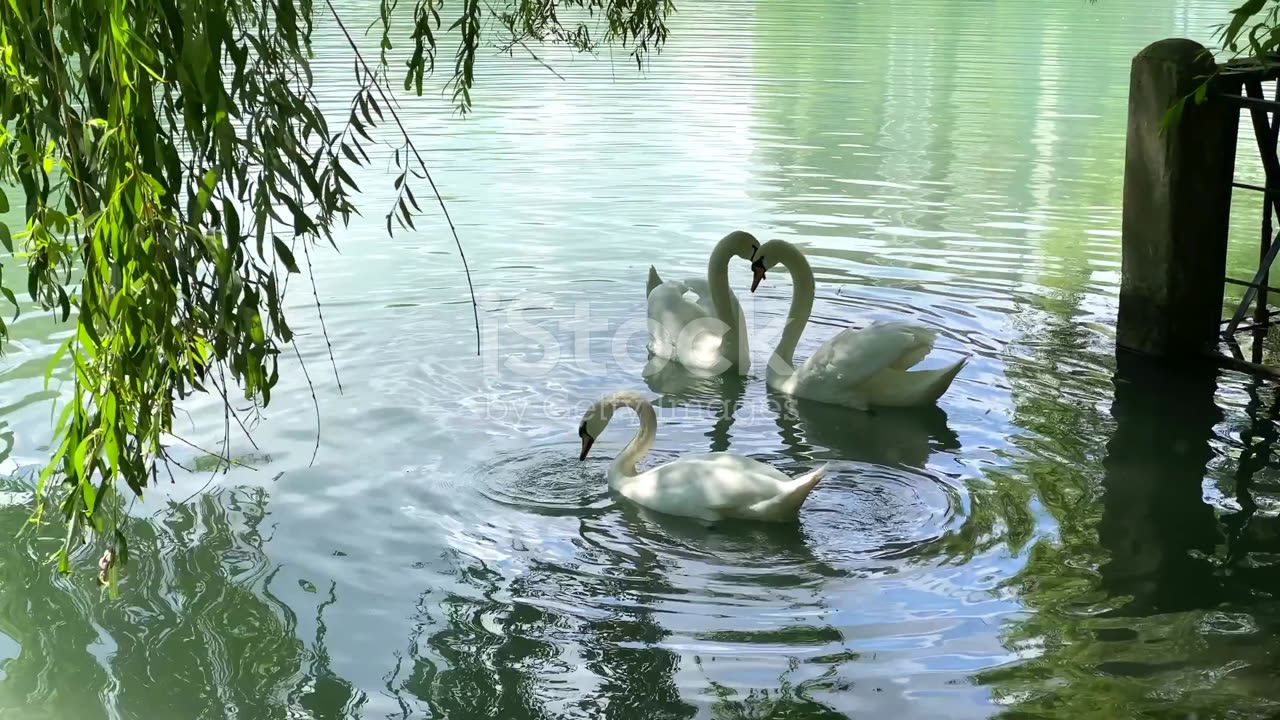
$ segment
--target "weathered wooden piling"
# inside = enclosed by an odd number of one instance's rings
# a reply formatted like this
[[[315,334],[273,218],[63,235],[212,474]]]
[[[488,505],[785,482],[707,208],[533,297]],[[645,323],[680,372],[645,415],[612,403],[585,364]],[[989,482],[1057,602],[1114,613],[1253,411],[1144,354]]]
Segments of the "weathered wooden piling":
[[[1192,91],[1217,67],[1202,45],[1187,39],[1166,39],[1148,45],[1132,60],[1124,179],[1122,233],[1122,275],[1116,337],[1119,347],[1172,360],[1189,360],[1216,351],[1222,311],[1228,234],[1239,111],[1224,102],[1187,103],[1180,122],[1163,133],[1160,124],[1171,106]]]

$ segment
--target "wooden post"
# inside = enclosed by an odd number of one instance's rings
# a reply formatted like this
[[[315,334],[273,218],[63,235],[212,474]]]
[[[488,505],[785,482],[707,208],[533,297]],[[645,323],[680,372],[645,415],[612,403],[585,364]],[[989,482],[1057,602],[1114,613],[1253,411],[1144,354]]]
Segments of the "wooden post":
[[[1200,105],[1188,101],[1180,123],[1163,135],[1159,128],[1167,110],[1217,68],[1215,62],[1202,45],[1185,39],[1167,39],[1153,43],[1141,51],[1132,61],[1124,181],[1122,233],[1122,275],[1116,339],[1121,348],[1174,360],[1188,360],[1216,350],[1222,311],[1227,242],[1239,112],[1227,103],[1211,99]]]

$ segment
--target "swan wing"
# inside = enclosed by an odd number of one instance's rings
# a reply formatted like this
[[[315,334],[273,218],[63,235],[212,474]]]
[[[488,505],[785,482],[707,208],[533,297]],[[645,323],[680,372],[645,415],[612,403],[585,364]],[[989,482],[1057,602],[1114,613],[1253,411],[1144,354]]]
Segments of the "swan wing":
[[[675,356],[677,343],[681,333],[690,323],[713,316],[704,307],[686,297],[687,285],[680,281],[666,281],[655,287],[648,295],[647,306],[649,341],[650,350],[661,357],[670,358]]]
[[[669,360],[676,360],[691,367],[713,368],[722,362],[724,334],[727,329],[719,320],[710,296],[709,282],[705,279],[695,278],[679,281],[665,281],[649,292],[647,303],[649,350],[653,355]],[[730,290],[730,298],[739,327],[746,328],[745,316],[736,296]],[[747,339],[744,332],[736,345],[744,356],[749,356]],[[691,334],[684,335],[696,321]]]
[[[683,280],[663,281],[656,286],[648,293],[648,311],[651,318],[664,313],[686,321],[707,317],[714,317],[714,309],[711,301],[708,283],[705,279],[693,278]],[[737,298],[733,297],[734,305],[737,306]],[[693,293],[693,300],[689,296],[689,292]]]
[[[711,453],[685,456],[629,479],[619,490],[625,497],[652,509],[669,514],[713,518],[735,509],[744,509],[772,499],[787,491],[794,479],[767,464],[729,453]]]
[[[709,282],[704,278],[693,278],[683,281],[687,288],[697,296],[696,303],[705,309],[709,315],[716,315]],[[737,295],[730,289],[729,295],[732,309],[735,314],[741,317],[743,313]]]
[[[908,370],[918,364],[934,349],[937,333],[932,329],[916,325],[899,322],[875,322],[860,332],[865,333],[909,333],[914,339],[913,345],[888,366],[900,370]]]
[[[925,337],[928,345],[921,354],[922,337],[905,326],[886,323],[859,330],[847,329],[839,333],[816,350],[795,373],[797,380],[820,392],[837,394],[851,392],[880,371],[907,362],[909,367],[920,360],[913,357],[919,353],[921,360],[933,342]]]

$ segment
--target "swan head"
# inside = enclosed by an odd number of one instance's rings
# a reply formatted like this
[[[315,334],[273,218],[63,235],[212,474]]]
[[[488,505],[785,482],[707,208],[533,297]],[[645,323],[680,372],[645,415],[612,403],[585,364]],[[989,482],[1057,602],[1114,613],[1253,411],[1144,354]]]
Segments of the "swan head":
[[[720,242],[728,245],[731,254],[744,260],[751,261],[761,245],[755,236],[744,230],[735,230],[724,237]]]
[[[766,272],[781,261],[780,248],[786,241],[774,239],[767,242],[756,251],[751,258],[751,267],[753,274],[751,289],[752,294],[756,291],[761,281],[766,280]]]
[[[603,432],[611,420],[614,410],[612,405],[601,402],[597,402],[586,411],[579,426],[578,432],[581,442],[580,462],[585,460],[594,442]]]

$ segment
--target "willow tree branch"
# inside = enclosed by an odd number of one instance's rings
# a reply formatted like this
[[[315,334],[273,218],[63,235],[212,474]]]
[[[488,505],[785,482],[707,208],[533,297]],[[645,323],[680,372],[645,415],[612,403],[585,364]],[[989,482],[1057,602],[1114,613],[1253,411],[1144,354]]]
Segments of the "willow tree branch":
[[[478,306],[468,262],[457,231],[441,195],[421,154],[411,138],[381,83],[366,61],[331,0],[326,0],[326,5],[345,37],[355,56],[356,61],[369,78],[375,79],[373,85],[384,101],[407,145],[412,151],[423,173],[429,184],[449,227],[459,253],[465,272],[473,308],[476,337],[476,353],[478,357],[481,353],[481,342],[478,315]]]

